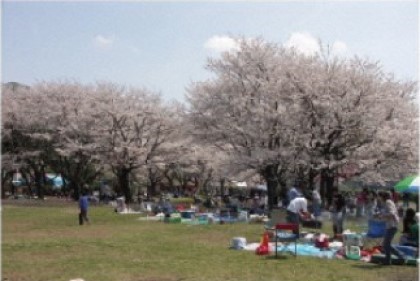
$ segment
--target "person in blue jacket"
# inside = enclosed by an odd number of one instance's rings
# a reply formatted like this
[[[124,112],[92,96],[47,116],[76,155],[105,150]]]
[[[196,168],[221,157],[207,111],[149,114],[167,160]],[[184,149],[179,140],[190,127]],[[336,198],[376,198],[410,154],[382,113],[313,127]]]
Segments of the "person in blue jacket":
[[[88,199],[87,191],[85,190],[82,191],[82,195],[79,199],[79,207],[80,211],[79,216],[79,225],[83,225],[84,223],[85,222],[89,224],[90,223],[88,218],[87,216],[89,204]]]

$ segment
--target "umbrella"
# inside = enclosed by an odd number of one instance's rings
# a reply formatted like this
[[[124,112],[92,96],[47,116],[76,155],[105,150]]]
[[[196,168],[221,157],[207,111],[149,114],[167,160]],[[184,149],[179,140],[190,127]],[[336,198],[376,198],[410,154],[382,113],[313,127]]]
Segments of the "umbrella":
[[[420,184],[420,176],[409,176],[398,182],[395,186],[395,190],[398,192],[402,192],[417,193],[419,192]]]

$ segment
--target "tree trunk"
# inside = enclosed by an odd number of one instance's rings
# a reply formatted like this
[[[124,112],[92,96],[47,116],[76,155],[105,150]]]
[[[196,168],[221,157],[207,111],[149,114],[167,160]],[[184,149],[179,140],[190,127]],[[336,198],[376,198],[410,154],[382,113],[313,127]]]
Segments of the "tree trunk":
[[[3,177],[2,175],[1,190],[1,198],[4,199],[6,198],[6,193],[5,184],[7,180],[7,177],[5,176]]]
[[[278,166],[274,164],[266,166],[261,173],[265,180],[267,184],[268,207],[268,209],[270,212],[273,208],[273,207],[277,206],[277,191],[278,187],[277,170]]]
[[[147,190],[148,196],[150,198],[156,195],[157,191],[157,182],[153,181],[150,181],[150,185],[149,183]]]
[[[72,192],[72,197],[75,201],[79,200],[80,194],[80,185],[77,183],[73,181],[70,181],[69,187],[70,185],[70,189]]]
[[[321,184],[320,182],[321,187],[320,191],[323,202],[327,202],[327,206],[330,206],[332,202],[333,197],[334,183],[335,178],[333,172],[328,170],[323,170],[321,173]]]
[[[197,177],[193,177],[194,187],[194,194],[195,196],[199,195],[199,194],[201,191],[201,187],[199,179]]]
[[[35,180],[35,184],[37,191],[37,195],[39,199],[44,199],[44,176],[41,171],[35,168],[34,174]]]
[[[225,178],[221,178],[220,181],[220,194],[222,198],[223,198],[223,197],[225,194]]]
[[[13,178],[13,171],[8,171],[2,170],[2,174],[1,189],[1,198],[4,199],[6,198],[6,183],[8,180]]]
[[[153,171],[151,167],[149,167],[148,170],[148,175],[150,184],[148,185],[148,189],[147,193],[152,197],[156,195],[157,185],[158,181],[156,176],[156,172]]]
[[[297,179],[298,179],[296,184],[298,188],[299,188],[302,194],[306,194],[306,191],[309,184],[308,183],[308,178],[306,178],[304,169],[303,168],[299,168],[297,172]]]
[[[333,175],[327,175],[326,182],[327,197],[327,201],[329,205],[329,207],[332,203],[333,196],[334,184],[334,179],[335,179]]]
[[[131,171],[130,169],[123,167],[119,167],[117,173],[118,181],[121,189],[125,197],[125,202],[126,204],[130,204],[132,202],[130,186],[129,181],[129,175]]]
[[[29,197],[32,197],[33,193],[32,186],[33,188],[33,185],[30,179],[30,173],[29,175],[26,171],[25,173],[25,169],[22,169],[21,172],[22,177],[25,181],[25,183],[27,187],[27,193]]]
[[[280,197],[283,203],[287,197],[287,191],[288,193],[287,184],[284,180],[280,180],[279,178],[280,192]]]
[[[316,174],[314,170],[312,169],[310,169],[308,177],[308,184],[309,190],[313,191],[315,187],[314,180],[316,176]]]
[[[322,205],[323,203],[324,207],[328,207],[327,204],[328,206],[326,199],[326,180],[325,171],[321,171],[320,176],[320,194],[322,201]]]

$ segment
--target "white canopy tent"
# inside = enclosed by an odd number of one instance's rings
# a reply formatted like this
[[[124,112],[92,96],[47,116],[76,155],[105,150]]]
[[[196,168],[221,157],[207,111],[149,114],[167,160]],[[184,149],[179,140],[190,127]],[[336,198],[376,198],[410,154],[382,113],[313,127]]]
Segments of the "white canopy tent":
[[[247,188],[247,183],[245,182],[231,181],[233,187],[242,188]]]

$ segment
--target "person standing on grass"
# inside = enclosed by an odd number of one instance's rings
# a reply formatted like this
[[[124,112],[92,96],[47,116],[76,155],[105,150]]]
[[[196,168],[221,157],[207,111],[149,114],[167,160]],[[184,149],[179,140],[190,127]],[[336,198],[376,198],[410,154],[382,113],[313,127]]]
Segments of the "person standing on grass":
[[[315,187],[312,192],[312,201],[313,213],[315,217],[316,218],[320,216],[321,212],[321,208],[322,200],[319,192],[317,187]]]
[[[403,254],[391,245],[393,239],[397,231],[399,220],[398,212],[395,204],[391,196],[390,192],[379,192],[379,199],[381,203],[384,207],[381,212],[377,215],[374,216],[379,219],[384,220],[386,224],[386,228],[382,246],[385,253],[385,261],[382,263],[385,265],[391,265],[391,253],[396,255],[403,260],[405,258]]]
[[[82,195],[79,199],[79,207],[80,211],[79,216],[79,225],[83,225],[84,223],[85,222],[89,224],[90,223],[88,218],[87,216],[89,204],[88,200],[87,191],[85,190],[82,191]]]
[[[375,190],[371,190],[367,198],[366,207],[366,214],[369,220],[369,218],[370,218],[377,212],[378,208],[377,198],[378,196],[376,191]]]
[[[342,194],[339,193],[337,189],[334,192],[332,205],[330,210],[332,214],[333,229],[334,237],[337,237],[338,234],[342,235],[343,231],[343,226],[346,213],[346,202]]]
[[[368,195],[368,190],[367,188],[363,188],[362,192],[358,193],[356,201],[356,216],[357,218],[361,218],[365,213],[365,207]]]

